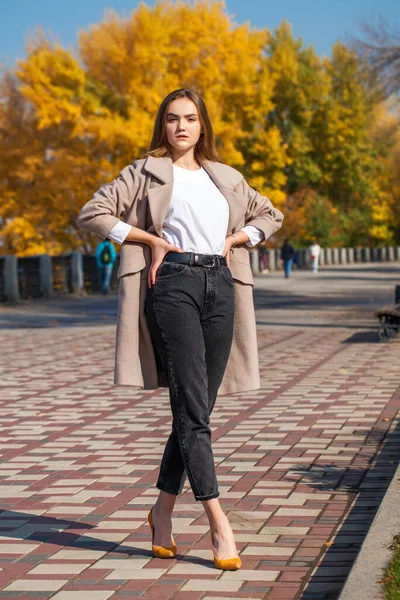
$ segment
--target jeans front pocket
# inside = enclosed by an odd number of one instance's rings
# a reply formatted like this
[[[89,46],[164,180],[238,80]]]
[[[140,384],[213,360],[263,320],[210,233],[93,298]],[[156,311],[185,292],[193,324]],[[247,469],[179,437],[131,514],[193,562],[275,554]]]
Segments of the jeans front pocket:
[[[156,282],[161,280],[168,279],[184,274],[188,269],[189,265],[185,264],[175,263],[165,261],[162,263],[157,271]]]
[[[223,278],[229,285],[233,287],[234,285],[232,274],[232,273],[229,267],[227,267],[223,266],[222,268],[221,266],[220,272]]]

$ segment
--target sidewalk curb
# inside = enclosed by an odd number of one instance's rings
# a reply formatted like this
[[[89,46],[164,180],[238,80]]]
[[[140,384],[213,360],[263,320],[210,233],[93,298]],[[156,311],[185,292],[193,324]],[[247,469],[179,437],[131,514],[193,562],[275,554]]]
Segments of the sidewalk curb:
[[[352,569],[349,574],[338,600],[379,600],[383,598],[384,584],[375,583],[383,577],[383,569],[387,567],[392,557],[392,552],[389,548],[394,536],[400,533],[400,504],[399,500],[400,490],[400,464],[399,464],[363,543]]]

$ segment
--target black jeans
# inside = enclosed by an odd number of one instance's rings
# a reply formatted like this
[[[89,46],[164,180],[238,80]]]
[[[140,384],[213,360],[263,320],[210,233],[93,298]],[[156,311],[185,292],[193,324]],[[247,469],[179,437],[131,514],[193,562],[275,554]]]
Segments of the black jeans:
[[[233,334],[234,300],[233,280],[229,268],[224,266],[206,267],[163,262],[160,266],[154,286],[149,290],[146,303],[146,317],[152,338],[167,374],[173,420],[172,431],[165,447],[156,488],[175,495],[180,494],[187,474],[195,499],[204,500],[218,497],[219,493],[211,444],[210,418],[223,377],[230,352]]]

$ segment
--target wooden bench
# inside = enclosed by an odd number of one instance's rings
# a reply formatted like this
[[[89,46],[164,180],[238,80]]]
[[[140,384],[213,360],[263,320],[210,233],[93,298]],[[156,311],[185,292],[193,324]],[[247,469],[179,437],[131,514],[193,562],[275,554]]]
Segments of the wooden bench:
[[[379,310],[374,314],[380,319],[379,337],[381,341],[387,341],[398,333],[400,329],[400,304],[395,304],[393,305],[388,305]]]

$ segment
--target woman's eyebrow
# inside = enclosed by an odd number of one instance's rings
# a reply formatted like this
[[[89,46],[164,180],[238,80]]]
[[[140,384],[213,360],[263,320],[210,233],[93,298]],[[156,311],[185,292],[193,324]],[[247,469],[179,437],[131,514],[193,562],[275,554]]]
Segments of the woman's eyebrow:
[[[190,114],[184,115],[185,118],[193,117],[197,117],[198,116],[194,113]],[[169,113],[165,116],[169,117],[173,116],[174,117],[178,117],[180,116],[173,113]]]

